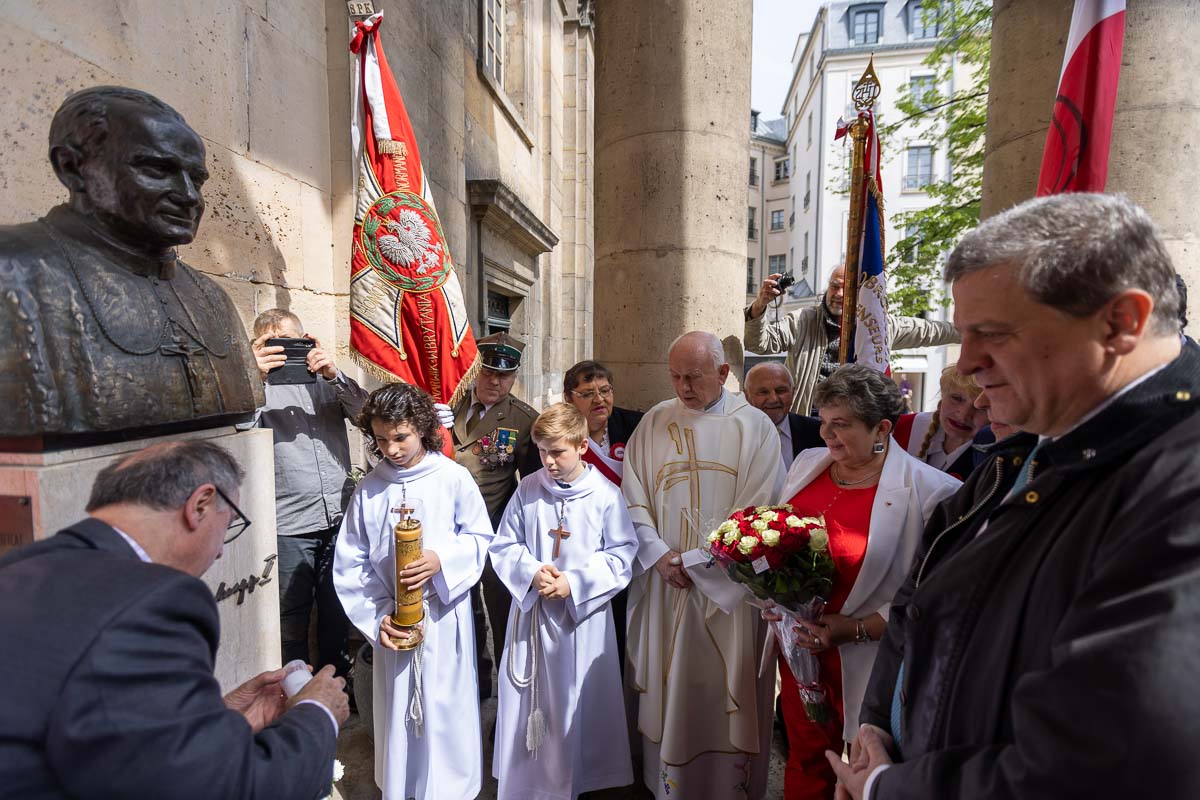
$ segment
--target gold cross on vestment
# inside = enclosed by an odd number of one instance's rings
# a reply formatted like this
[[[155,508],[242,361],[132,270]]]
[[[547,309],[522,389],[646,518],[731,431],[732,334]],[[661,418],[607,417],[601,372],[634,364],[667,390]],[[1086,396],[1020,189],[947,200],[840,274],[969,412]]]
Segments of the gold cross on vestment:
[[[698,460],[694,429],[688,427],[683,429],[682,443],[678,423],[673,422],[667,427],[679,455],[683,455],[686,445],[686,459],[666,462],[657,472],[655,486],[656,494],[660,486],[664,492],[683,481],[689,481],[689,507],[681,510],[680,551],[692,549],[700,545],[700,536],[707,532],[697,531],[688,511],[694,509],[698,520],[701,503],[699,478],[702,471],[724,472],[737,478],[737,471],[719,461]]]
[[[555,542],[552,554],[552,558],[558,558],[562,540],[570,537],[571,533],[564,529],[562,521],[560,521],[556,529],[551,529],[548,533],[555,538]]]

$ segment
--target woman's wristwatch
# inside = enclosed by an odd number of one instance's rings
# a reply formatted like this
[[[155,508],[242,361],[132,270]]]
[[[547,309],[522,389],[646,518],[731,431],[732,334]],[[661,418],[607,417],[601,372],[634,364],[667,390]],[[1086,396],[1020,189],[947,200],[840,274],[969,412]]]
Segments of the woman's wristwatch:
[[[872,640],[866,627],[864,619],[860,618],[856,618],[856,629],[855,644],[861,644],[871,642]]]

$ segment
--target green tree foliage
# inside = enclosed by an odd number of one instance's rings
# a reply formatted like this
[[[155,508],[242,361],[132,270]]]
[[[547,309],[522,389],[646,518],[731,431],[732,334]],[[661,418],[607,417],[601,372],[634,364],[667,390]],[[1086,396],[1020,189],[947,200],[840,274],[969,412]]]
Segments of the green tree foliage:
[[[923,187],[935,202],[926,209],[894,215],[896,230],[904,233],[889,253],[887,268],[889,311],[912,316],[947,303],[940,276],[944,256],[979,219],[982,184],[991,34],[991,0],[943,0],[938,4],[925,3],[925,19],[938,21],[939,41],[924,61],[934,74],[933,87],[904,86],[897,107],[902,118],[880,129],[885,148],[904,124],[916,124],[916,136],[935,143],[949,157],[950,177]]]

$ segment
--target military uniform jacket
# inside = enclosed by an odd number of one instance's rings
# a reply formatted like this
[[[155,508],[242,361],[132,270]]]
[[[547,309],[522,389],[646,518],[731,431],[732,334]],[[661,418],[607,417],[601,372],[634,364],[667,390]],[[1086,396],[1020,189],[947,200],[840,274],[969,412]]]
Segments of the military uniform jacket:
[[[531,443],[530,429],[538,414],[533,408],[510,394],[491,407],[468,435],[468,416],[475,400],[473,391],[467,393],[454,410],[453,438],[456,462],[468,468],[483,496],[494,528],[518,484],[518,470],[522,477],[536,472],[541,466],[536,446]]]

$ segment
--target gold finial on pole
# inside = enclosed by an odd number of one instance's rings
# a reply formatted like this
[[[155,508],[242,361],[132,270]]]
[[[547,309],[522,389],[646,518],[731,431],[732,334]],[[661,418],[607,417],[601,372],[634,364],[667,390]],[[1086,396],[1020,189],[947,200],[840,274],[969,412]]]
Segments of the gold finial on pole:
[[[867,115],[881,91],[879,80],[873,69],[873,54],[863,74],[853,89],[852,96],[858,116],[849,126],[852,150],[850,199],[844,272],[844,292],[839,349],[839,363],[847,363],[857,324],[858,293],[860,280],[859,268],[865,199],[864,186],[867,177],[865,171],[865,153],[869,124]]]

